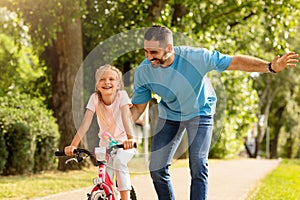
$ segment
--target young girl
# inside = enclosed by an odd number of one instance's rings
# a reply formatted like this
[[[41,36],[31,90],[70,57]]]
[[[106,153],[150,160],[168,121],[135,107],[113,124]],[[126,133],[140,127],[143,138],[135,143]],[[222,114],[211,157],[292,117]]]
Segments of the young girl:
[[[130,108],[132,105],[126,91],[122,90],[123,86],[122,79],[122,73],[115,67],[107,64],[100,67],[96,72],[96,86],[95,84],[96,92],[90,96],[90,97],[82,123],[72,141],[70,146],[65,147],[65,154],[69,156],[73,155],[73,151],[78,147],[81,139],[86,133],[90,126],[94,113],[96,112],[98,122],[100,129],[99,135],[100,139],[99,145],[107,147],[109,143],[104,133],[107,132],[111,134],[114,140],[124,144],[124,149],[118,149],[116,156],[113,159],[112,166],[115,171],[118,187],[122,200],[129,200],[131,187],[130,175],[128,169],[127,164],[133,156],[135,152],[133,148],[134,141],[133,140],[133,125],[131,118]]]

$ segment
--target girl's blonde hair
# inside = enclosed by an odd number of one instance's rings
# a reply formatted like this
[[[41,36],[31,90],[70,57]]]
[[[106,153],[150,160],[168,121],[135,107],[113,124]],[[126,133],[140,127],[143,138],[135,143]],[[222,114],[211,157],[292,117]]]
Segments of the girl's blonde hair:
[[[101,66],[96,70],[95,77],[96,81],[95,86],[95,91],[97,95],[98,99],[99,118],[104,121],[107,125],[108,127],[109,125],[109,123],[107,119],[104,114],[104,106],[102,97],[101,92],[97,90],[97,84],[101,78],[104,72],[110,70],[116,72],[117,77],[116,78],[119,83],[119,91],[121,88],[122,90],[124,86],[122,78],[122,72],[116,67],[109,64],[104,64],[106,65]]]

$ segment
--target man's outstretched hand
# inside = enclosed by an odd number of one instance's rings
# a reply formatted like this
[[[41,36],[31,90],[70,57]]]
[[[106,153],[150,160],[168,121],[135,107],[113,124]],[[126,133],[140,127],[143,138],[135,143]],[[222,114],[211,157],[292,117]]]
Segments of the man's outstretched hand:
[[[295,52],[291,52],[279,57],[281,56],[276,56],[273,60],[271,66],[271,67],[275,72],[279,72],[288,67],[296,67],[298,61],[299,54],[296,54]]]

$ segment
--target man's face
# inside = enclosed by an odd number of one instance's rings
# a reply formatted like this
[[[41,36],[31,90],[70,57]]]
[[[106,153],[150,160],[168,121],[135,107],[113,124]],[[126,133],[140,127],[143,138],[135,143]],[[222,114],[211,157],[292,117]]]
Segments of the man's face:
[[[169,58],[169,54],[166,49],[165,49],[161,47],[160,48],[159,41],[152,41],[145,40],[144,43],[144,49],[146,58],[150,61],[153,67],[165,66],[164,65]]]

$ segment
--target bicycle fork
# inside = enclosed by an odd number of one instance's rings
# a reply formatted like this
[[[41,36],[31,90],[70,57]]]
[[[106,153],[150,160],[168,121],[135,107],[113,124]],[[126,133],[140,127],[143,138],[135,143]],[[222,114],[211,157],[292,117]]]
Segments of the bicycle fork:
[[[101,198],[105,200],[116,200],[113,190],[113,183],[111,179],[106,171],[106,168],[105,161],[97,161],[99,162],[98,171],[98,177],[93,180],[95,186],[94,187],[91,192],[91,194],[88,194],[89,199],[101,199]]]

